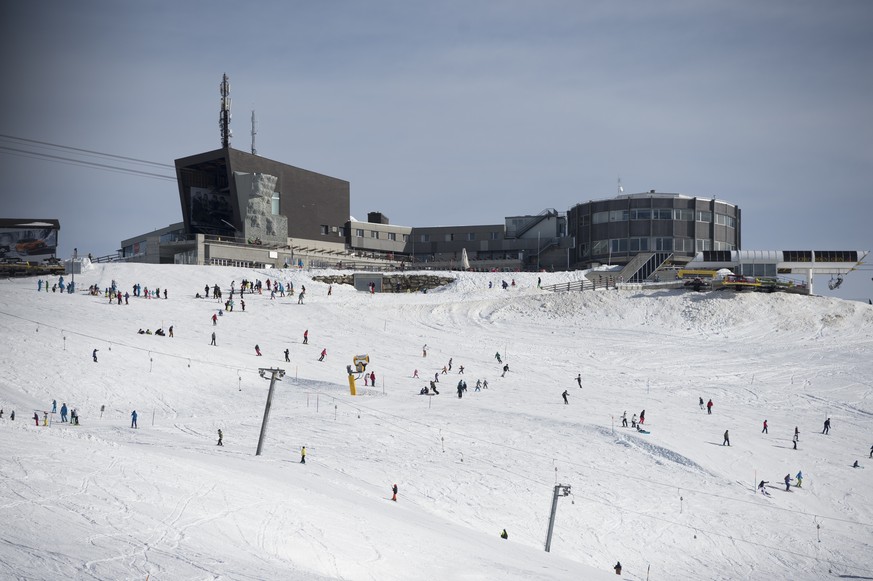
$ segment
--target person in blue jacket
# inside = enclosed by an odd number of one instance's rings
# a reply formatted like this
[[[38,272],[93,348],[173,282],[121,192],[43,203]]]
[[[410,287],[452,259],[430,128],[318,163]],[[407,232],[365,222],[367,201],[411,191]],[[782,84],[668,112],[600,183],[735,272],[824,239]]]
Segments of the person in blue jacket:
[[[137,428],[137,414],[136,410],[133,410],[131,414],[131,418],[132,420],[131,424],[131,428]]]
[[[61,416],[61,421],[63,422],[67,422],[67,417],[68,409],[65,403],[62,403],[61,412],[60,410]]]

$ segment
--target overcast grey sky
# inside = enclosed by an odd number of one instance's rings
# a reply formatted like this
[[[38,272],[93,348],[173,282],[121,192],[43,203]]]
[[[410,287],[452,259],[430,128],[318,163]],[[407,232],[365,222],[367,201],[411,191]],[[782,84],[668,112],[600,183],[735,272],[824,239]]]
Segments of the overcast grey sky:
[[[0,134],[171,164],[176,158],[219,148],[218,88],[223,72],[231,77],[233,148],[250,150],[249,119],[254,108],[259,121],[258,154],[351,182],[351,215],[364,220],[368,211],[381,211],[397,224],[419,226],[502,222],[504,216],[567,209],[578,202],[613,196],[620,176],[626,193],[654,190],[720,198],[742,207],[744,249],[873,249],[873,2],[868,0],[670,1],[361,1],[277,2],[37,1],[0,6],[2,80]],[[0,147],[2,217],[59,218],[61,255],[74,247],[100,255],[116,251],[121,239],[182,220],[175,182],[30,158]],[[851,274],[844,289],[850,298],[873,296],[872,272]],[[0,138],[0,146],[19,150],[22,144]],[[170,176],[172,169],[137,167]]]

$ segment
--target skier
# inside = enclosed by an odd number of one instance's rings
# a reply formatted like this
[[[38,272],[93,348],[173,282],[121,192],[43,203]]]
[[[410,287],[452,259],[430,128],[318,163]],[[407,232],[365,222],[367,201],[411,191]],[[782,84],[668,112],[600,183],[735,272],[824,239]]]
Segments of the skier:
[[[415,369],[413,374],[413,378],[419,378],[418,371],[419,370]]]
[[[423,357],[427,357],[427,351],[428,347],[427,344],[424,344],[422,348],[422,355]]]
[[[218,325],[217,324],[217,314],[214,313],[212,317],[212,321],[214,326]]]
[[[631,426],[632,428],[636,428],[637,426],[637,415],[635,414],[633,414],[631,421]]]
[[[436,395],[439,395],[439,392],[437,390],[435,382],[431,381],[430,384],[431,391]]]
[[[323,361],[323,360],[327,353],[326,348],[324,348],[321,353],[319,358],[318,361]]]
[[[133,410],[131,414],[131,428],[137,428],[137,414],[136,410]]]
[[[447,368],[445,365],[442,369],[442,374],[447,374]]]
[[[464,369],[465,369],[463,365],[460,365],[459,368],[459,374],[464,374]]]
[[[505,540],[508,539],[508,534],[506,530],[507,529],[503,529],[500,535],[501,538]]]
[[[506,372],[510,369],[509,368],[508,364],[505,364],[503,367],[503,372],[501,376],[502,377],[504,377]]]
[[[245,302],[242,298],[240,301],[241,305],[241,308],[244,313],[245,311]]]
[[[855,468],[856,468],[860,467],[859,462],[856,460],[855,460],[852,467]]]
[[[614,568],[616,575],[621,575],[622,567],[620,562],[617,562]]]
[[[216,344],[216,336],[215,332],[212,332],[210,345],[214,346],[218,346]]]
[[[722,446],[726,445],[730,446],[729,433],[729,432],[727,429],[724,434],[724,440]]]
[[[458,398],[461,399],[463,395],[463,381],[459,381],[457,386],[457,390]]]
[[[799,437],[798,439],[798,435],[796,432],[795,435],[793,437],[793,449],[796,450]]]
[[[709,399],[706,405],[708,414],[711,414],[711,410],[713,406],[713,403],[711,399]]]
[[[67,422],[67,417],[68,409],[65,403],[62,403],[61,412],[61,421],[63,422]]]
[[[799,439],[799,430],[797,426],[796,425],[794,432],[795,437],[798,439]]]
[[[798,488],[802,487],[802,482],[803,478],[802,471],[800,471],[796,474],[795,478],[797,482],[796,487]]]
[[[392,500],[396,502],[397,498],[398,488],[396,483],[395,483],[392,488],[393,496],[392,495]]]
[[[827,418],[824,423],[823,432],[821,433],[826,435],[829,434],[830,424],[830,418]]]
[[[621,420],[622,418],[622,427],[626,427],[625,428],[628,426],[626,414],[626,410],[625,410],[622,415]]]
[[[53,414],[56,413],[57,409],[56,400],[53,399],[52,406],[52,412]]]
[[[562,397],[564,401],[565,404],[568,404],[568,390],[567,392],[566,388],[562,394]]]
[[[218,437],[217,446],[223,446],[223,433],[221,429],[218,429]]]
[[[576,380],[578,384],[579,388],[582,388],[581,381],[581,374],[580,372],[577,376]]]
[[[766,490],[764,485],[769,483],[769,481],[766,481],[762,480],[758,485],[758,489],[761,493],[762,494],[766,496],[769,496],[769,494]]]
[[[174,337],[173,330],[173,326],[171,325],[168,330],[169,332],[168,334],[170,338]]]
[[[262,356],[260,349],[258,344],[255,345],[256,356]]]
[[[790,491],[790,483],[792,479],[790,475],[791,474],[786,474],[784,480],[784,482],[786,486],[786,491]]]
[[[286,348],[284,351],[285,359],[286,362],[290,362],[289,351],[290,350]]]
[[[765,419],[763,423],[763,426],[762,433],[768,433],[768,423],[766,419]]]
[[[499,364],[502,363],[502,360],[499,352],[498,351],[495,355],[495,357]]]
[[[453,358],[450,357],[449,361],[448,362],[448,366],[447,366],[449,371],[453,370],[452,369]]]
[[[699,406],[702,411],[704,408],[704,402],[702,397],[699,397]]]
[[[92,353],[93,361],[96,362],[98,361],[97,356],[98,349],[94,349]]]
[[[33,417],[36,426],[38,427],[39,425],[39,418],[37,412],[34,412]]]
[[[298,296],[298,304],[303,304],[304,294],[304,293],[305,292],[301,291]]]
[[[638,423],[641,427],[644,423],[645,419],[645,410],[642,410],[640,414],[639,421]]]
[[[488,389],[488,383],[486,378],[484,381],[483,379],[483,386],[482,384],[483,389]]]
[[[365,386],[368,386],[369,379],[369,375],[365,373],[364,374]]]
[[[300,463],[305,464],[306,462],[306,448],[304,445],[301,449],[301,458]]]
[[[304,332],[303,337],[303,344],[308,344],[308,330],[307,328]]]
[[[435,382],[439,382],[439,372],[435,372],[434,376],[434,380]]]

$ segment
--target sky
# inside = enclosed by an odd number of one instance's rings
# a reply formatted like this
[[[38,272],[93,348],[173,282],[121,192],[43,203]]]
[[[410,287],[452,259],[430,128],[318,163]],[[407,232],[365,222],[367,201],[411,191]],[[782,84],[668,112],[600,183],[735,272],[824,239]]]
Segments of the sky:
[[[219,148],[219,84],[225,72],[231,80],[233,148],[250,151],[250,111],[257,111],[257,154],[351,182],[351,214],[360,220],[370,211],[382,211],[395,224],[419,226],[501,223],[506,215],[536,214],[548,207],[565,211],[579,202],[615,196],[619,177],[626,193],[657,191],[724,199],[743,211],[742,249],[873,249],[869,218],[873,209],[873,117],[868,113],[873,84],[873,4],[865,0],[745,2],[521,2],[163,2],[39,1],[0,7],[0,68],[6,89],[0,96],[0,168],[4,172],[3,216],[60,219],[62,255],[76,247],[100,255],[115,252],[121,240],[181,220],[175,181],[103,170],[29,156],[21,150],[69,154],[23,143],[9,136],[171,165],[174,159]],[[843,298],[866,298],[873,293],[869,270],[849,277],[841,290]],[[173,176],[170,167],[134,166],[161,175]]]
[[[870,477],[873,307],[858,302],[790,294],[641,290],[549,292],[549,285],[581,280],[583,272],[513,273],[514,286],[501,291],[498,274],[435,272],[453,281],[427,293],[368,293],[310,278],[336,272],[86,262],[74,294],[40,291],[36,278],[0,279],[0,475],[0,579],[242,579],[426,581],[614,579],[683,581],[867,579],[873,577],[873,481]],[[305,301],[262,293],[234,294],[235,309],[222,311],[222,300],[195,298],[207,280],[227,294],[245,278],[307,287]],[[167,299],[130,298],[124,306],[87,293],[88,286],[107,287],[114,282],[127,293],[135,283],[167,291]],[[376,387],[356,379],[357,396],[351,396],[346,368],[358,354],[368,355]],[[269,384],[258,369],[285,370],[274,391],[260,455],[256,455]],[[558,498],[550,552],[544,551],[554,487],[560,483],[568,494]],[[50,414],[52,401],[78,411],[78,427]],[[623,412],[631,424],[644,412],[646,434],[621,425]],[[418,395],[436,375],[439,395]],[[173,337],[136,333],[139,328],[172,331]],[[455,396],[461,379],[468,384],[462,398]],[[33,412],[52,425],[34,426]]]

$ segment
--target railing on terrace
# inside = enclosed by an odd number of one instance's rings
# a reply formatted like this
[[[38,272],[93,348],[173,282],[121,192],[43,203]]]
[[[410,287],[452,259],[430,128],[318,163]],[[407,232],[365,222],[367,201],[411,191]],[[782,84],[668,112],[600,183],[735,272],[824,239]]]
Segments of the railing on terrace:
[[[542,286],[541,289],[553,292],[564,292],[581,291],[603,289],[616,288],[616,283],[614,277],[604,277],[598,281],[592,281],[586,279]]]

